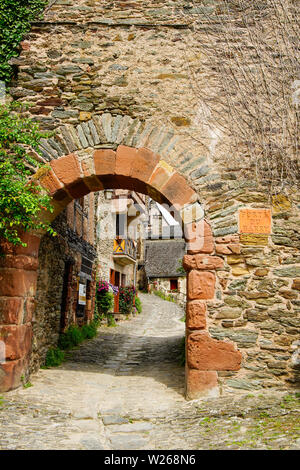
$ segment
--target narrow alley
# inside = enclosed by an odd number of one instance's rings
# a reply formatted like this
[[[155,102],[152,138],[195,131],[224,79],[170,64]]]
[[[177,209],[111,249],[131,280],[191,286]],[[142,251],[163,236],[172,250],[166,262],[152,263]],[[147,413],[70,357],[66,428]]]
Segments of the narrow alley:
[[[140,294],[143,306],[142,313],[128,321],[123,321],[115,327],[100,327],[97,338],[85,342],[71,353],[71,357],[58,368],[42,369],[32,379],[32,386],[8,392],[0,403],[0,449],[76,449],[97,450],[178,449],[299,448],[300,437],[297,433],[297,398],[283,393],[271,394],[237,394],[217,399],[196,400],[191,402],[185,402],[183,386],[184,367],[180,365],[180,346],[184,333],[183,311],[174,303],[165,301],[154,295]]]

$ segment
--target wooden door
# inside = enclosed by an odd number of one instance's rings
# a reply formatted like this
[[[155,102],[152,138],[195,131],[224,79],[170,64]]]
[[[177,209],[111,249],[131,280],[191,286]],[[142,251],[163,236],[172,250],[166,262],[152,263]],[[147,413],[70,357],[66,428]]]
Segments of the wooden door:
[[[110,274],[110,283],[118,287],[119,289],[120,285],[120,273],[117,271],[111,269]],[[114,296],[114,313],[118,313],[119,311],[119,291],[118,294]]]

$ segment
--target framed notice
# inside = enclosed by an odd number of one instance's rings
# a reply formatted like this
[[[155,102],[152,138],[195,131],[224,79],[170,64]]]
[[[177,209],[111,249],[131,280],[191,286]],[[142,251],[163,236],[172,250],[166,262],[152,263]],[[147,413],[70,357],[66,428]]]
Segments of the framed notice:
[[[86,305],[86,285],[84,284],[79,283],[79,291],[78,304],[81,305]]]
[[[239,229],[240,233],[259,234],[271,234],[271,227],[272,223],[271,218],[271,209],[240,209],[239,214]]]

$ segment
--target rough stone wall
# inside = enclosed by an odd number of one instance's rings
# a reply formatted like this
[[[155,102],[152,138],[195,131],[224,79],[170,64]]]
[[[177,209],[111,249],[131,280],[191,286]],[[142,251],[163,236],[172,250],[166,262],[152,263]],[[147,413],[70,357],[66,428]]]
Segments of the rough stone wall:
[[[216,241],[215,253],[220,259],[216,272],[216,294],[208,309],[209,330],[213,337],[230,339],[236,343],[243,355],[242,369],[237,372],[219,372],[219,379],[225,391],[230,388],[255,389],[272,386],[280,386],[284,383],[296,384],[298,366],[295,352],[299,335],[299,293],[300,275],[299,194],[278,197],[271,200],[255,181],[243,179],[241,168],[225,166],[227,155],[222,154],[219,140],[208,128],[199,138],[199,108],[189,77],[186,43],[193,44],[193,38],[180,13],[175,18],[173,8],[185,2],[172,2],[172,8],[165,2],[105,2],[60,0],[46,14],[44,23],[35,24],[22,46],[23,50],[19,58],[14,60],[20,72],[10,91],[15,98],[33,103],[30,114],[42,123],[44,129],[59,129],[57,138],[43,142],[43,156],[47,160],[75,151],[83,161],[93,148],[114,147],[121,143],[135,147],[147,147],[158,153],[184,177],[197,192],[205,210],[206,218],[211,224]],[[244,208],[270,208],[272,212],[272,235],[241,234],[239,228],[239,209]]]

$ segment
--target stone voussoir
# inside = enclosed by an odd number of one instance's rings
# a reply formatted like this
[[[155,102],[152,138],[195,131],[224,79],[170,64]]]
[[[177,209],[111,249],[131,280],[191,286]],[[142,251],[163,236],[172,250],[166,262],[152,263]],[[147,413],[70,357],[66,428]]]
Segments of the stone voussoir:
[[[80,164],[76,155],[73,153],[66,156],[61,157],[57,160],[52,160],[50,164],[56,176],[63,185],[67,186],[75,183],[79,181],[82,177],[81,169]]]

